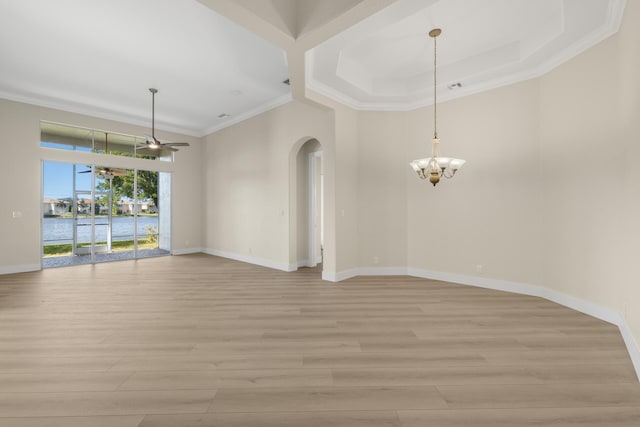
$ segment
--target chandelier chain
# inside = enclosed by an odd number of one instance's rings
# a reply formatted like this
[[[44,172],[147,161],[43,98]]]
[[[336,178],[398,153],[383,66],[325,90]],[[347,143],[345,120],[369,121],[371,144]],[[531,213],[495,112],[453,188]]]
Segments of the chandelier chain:
[[[437,37],[433,37],[434,43],[434,100],[434,138],[436,139],[438,138],[437,129],[437,87],[436,83],[437,79]]]

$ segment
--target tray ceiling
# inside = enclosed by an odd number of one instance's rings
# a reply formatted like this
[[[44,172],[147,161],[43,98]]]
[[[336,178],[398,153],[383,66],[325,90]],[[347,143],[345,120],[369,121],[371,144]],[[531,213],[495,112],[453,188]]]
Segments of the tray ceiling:
[[[438,39],[438,95],[441,100],[459,97],[539,76],[606,38],[618,30],[625,2],[613,0],[401,0],[311,50],[307,55],[307,87],[358,109],[399,110],[411,109],[433,103],[433,40],[427,36],[431,28],[442,28],[442,34]]]
[[[291,88],[282,83],[287,78],[357,109],[406,110],[432,103],[433,44],[426,34],[435,26],[444,29],[438,41],[439,99],[455,98],[541,75],[618,31],[626,1],[622,0],[386,0],[202,0],[0,0],[0,97],[150,127],[152,105],[148,87],[159,88],[156,100],[156,128],[200,137],[291,100]],[[236,10],[235,22],[215,11]],[[293,55],[304,55],[304,67],[298,67]],[[278,34],[268,41],[256,34]],[[318,34],[331,34],[331,39],[322,39]],[[446,87],[460,83],[451,90]]]

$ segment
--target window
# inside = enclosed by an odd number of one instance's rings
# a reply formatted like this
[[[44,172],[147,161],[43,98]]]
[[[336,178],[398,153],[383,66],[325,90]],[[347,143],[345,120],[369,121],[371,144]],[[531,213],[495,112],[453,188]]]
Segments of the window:
[[[41,147],[66,150],[89,152],[119,156],[133,157],[166,161],[173,161],[172,152],[161,150],[150,150],[146,148],[146,138],[139,136],[135,136],[112,132],[92,129],[44,121],[40,122],[41,137]]]
[[[42,217],[43,268],[165,255],[170,254],[171,240],[171,172],[158,171],[172,166],[157,164],[155,160],[173,162],[173,152],[166,150],[148,148],[144,137],[50,122],[40,121],[43,168]],[[140,159],[132,162],[131,157]]]
[[[43,268],[167,255],[170,251],[170,174],[145,170],[115,169],[105,172],[105,168],[89,165],[59,162],[43,161],[42,235],[43,251],[42,264]]]

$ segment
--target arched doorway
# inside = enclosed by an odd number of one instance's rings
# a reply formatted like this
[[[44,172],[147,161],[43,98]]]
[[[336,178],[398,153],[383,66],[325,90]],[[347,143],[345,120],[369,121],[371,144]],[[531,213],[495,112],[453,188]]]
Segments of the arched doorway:
[[[324,191],[323,156],[322,145],[315,139],[311,138],[302,144],[296,153],[295,198],[295,248],[296,266],[301,267],[315,267],[322,262],[324,242]]]

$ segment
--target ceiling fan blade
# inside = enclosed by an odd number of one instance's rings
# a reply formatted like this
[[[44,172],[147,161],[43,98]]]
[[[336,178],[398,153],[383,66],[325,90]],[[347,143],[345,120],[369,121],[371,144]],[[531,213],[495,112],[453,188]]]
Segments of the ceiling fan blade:
[[[170,146],[190,146],[190,144],[185,142],[166,142],[160,144],[165,147]]]
[[[144,147],[137,148],[136,153],[140,155],[147,156],[157,156],[159,155],[159,151],[161,151],[161,147],[157,147],[143,146]]]
[[[128,175],[129,171],[125,169],[113,168],[104,167],[96,166],[95,171],[96,176],[101,177],[105,177],[124,176]],[[90,169],[88,170],[76,172],[79,173],[90,173],[93,171]]]
[[[108,169],[108,172],[112,174],[114,176],[127,176],[129,172],[128,170],[122,169]]]
[[[144,156],[152,156],[159,157],[167,154],[170,152],[175,152],[180,151],[176,148],[162,145],[158,147],[151,147],[147,146],[137,150],[137,153]]]

